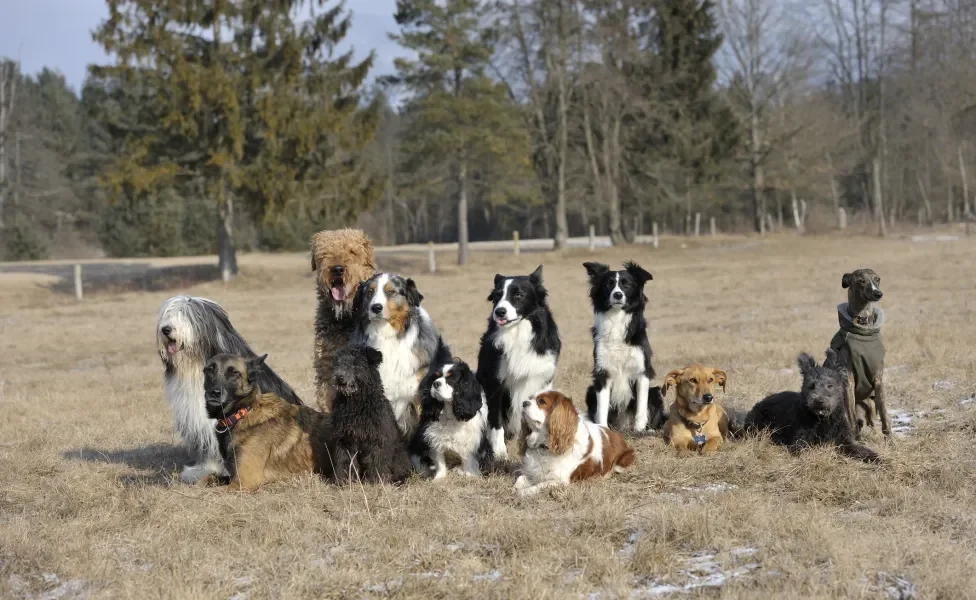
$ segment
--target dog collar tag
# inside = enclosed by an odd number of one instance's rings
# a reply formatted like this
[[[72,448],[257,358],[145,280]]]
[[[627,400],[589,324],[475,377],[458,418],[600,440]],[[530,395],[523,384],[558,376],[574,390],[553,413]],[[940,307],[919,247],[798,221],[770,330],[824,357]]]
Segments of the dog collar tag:
[[[703,446],[706,442],[706,436],[702,433],[696,433],[693,437],[694,441],[699,447]]]

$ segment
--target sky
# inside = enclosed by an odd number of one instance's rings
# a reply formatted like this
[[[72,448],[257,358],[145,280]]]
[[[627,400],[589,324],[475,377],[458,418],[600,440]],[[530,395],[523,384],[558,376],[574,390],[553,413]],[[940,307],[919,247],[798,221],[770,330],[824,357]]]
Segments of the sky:
[[[23,73],[33,74],[46,67],[62,72],[70,86],[79,92],[86,76],[88,63],[109,63],[108,57],[92,39],[91,32],[107,15],[105,0],[0,0],[0,56],[20,60]],[[397,44],[388,39],[387,33],[397,30],[394,18],[395,0],[347,0],[346,6],[353,14],[351,31],[340,50],[354,49],[356,57],[365,57],[372,48],[377,53],[373,76],[391,73],[393,69],[393,59],[402,53]]]

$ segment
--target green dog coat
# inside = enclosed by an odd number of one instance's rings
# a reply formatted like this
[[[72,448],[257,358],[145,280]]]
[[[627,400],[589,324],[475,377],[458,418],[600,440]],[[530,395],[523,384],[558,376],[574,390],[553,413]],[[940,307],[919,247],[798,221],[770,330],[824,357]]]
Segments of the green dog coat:
[[[839,353],[845,348],[849,350],[855,385],[855,398],[866,398],[871,396],[876,378],[883,370],[885,350],[880,330],[884,320],[884,314],[881,309],[874,307],[873,323],[869,325],[856,324],[846,302],[838,306],[838,317],[840,329],[831,340],[830,347]]]

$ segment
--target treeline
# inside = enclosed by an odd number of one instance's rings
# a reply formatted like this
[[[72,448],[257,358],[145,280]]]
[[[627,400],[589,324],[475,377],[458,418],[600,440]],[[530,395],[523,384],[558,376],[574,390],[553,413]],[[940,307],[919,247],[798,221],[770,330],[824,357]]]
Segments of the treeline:
[[[55,71],[26,76],[8,59],[0,71],[0,226],[5,257],[28,258],[101,252],[113,256],[219,253],[226,274],[235,272],[234,248],[303,249],[315,230],[354,224],[365,227],[380,244],[502,238],[517,230],[525,237],[553,237],[558,244],[593,227],[619,244],[648,231],[653,220],[672,233],[690,233],[696,213],[715,218],[723,231],[826,230],[848,220],[881,235],[901,222],[952,222],[972,215],[973,134],[976,130],[976,0],[397,0],[393,38],[404,49],[393,74],[374,78],[371,55],[360,61],[338,51],[356,7],[316,0],[209,2],[108,0],[109,16],[93,34],[116,63],[93,67],[78,97]]]

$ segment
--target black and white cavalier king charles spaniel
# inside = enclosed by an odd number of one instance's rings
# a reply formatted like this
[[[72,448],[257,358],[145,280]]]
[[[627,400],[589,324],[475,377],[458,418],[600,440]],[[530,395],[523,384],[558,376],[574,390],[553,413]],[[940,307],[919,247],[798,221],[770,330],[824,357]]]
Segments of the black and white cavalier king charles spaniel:
[[[451,363],[431,366],[421,385],[422,401],[420,423],[411,445],[411,459],[416,470],[423,474],[429,474],[432,466],[434,479],[441,479],[447,475],[447,458],[460,458],[460,470],[464,475],[477,476],[481,474],[480,466],[487,452],[485,435],[488,411],[483,390],[467,363],[455,357]]]
[[[506,438],[511,439],[522,431],[522,402],[541,390],[552,386],[561,347],[559,332],[547,302],[547,291],[542,282],[542,265],[528,276],[513,276],[495,275],[493,289],[487,300],[493,303],[487,329],[481,338],[478,362],[477,376],[485,392],[488,408],[489,443],[494,459],[507,459]]]
[[[421,307],[422,296],[413,280],[389,273],[377,273],[359,285],[354,301],[354,313],[357,323],[350,342],[369,346],[379,351],[383,357],[379,370],[385,394],[391,405],[399,428],[407,440],[412,438],[419,420],[419,384],[431,364],[445,364],[451,361],[450,349],[446,346],[425,309]]]
[[[644,311],[647,300],[643,290],[646,282],[652,279],[652,275],[633,261],[625,263],[623,270],[612,271],[606,264],[588,262],[583,264],[589,276],[590,297],[594,312],[593,339],[593,382],[586,394],[587,413],[590,419],[599,425],[622,429],[629,427],[639,432],[648,428],[659,429],[666,420],[660,387],[649,387],[655,373],[651,363],[652,352],[647,335]]]

